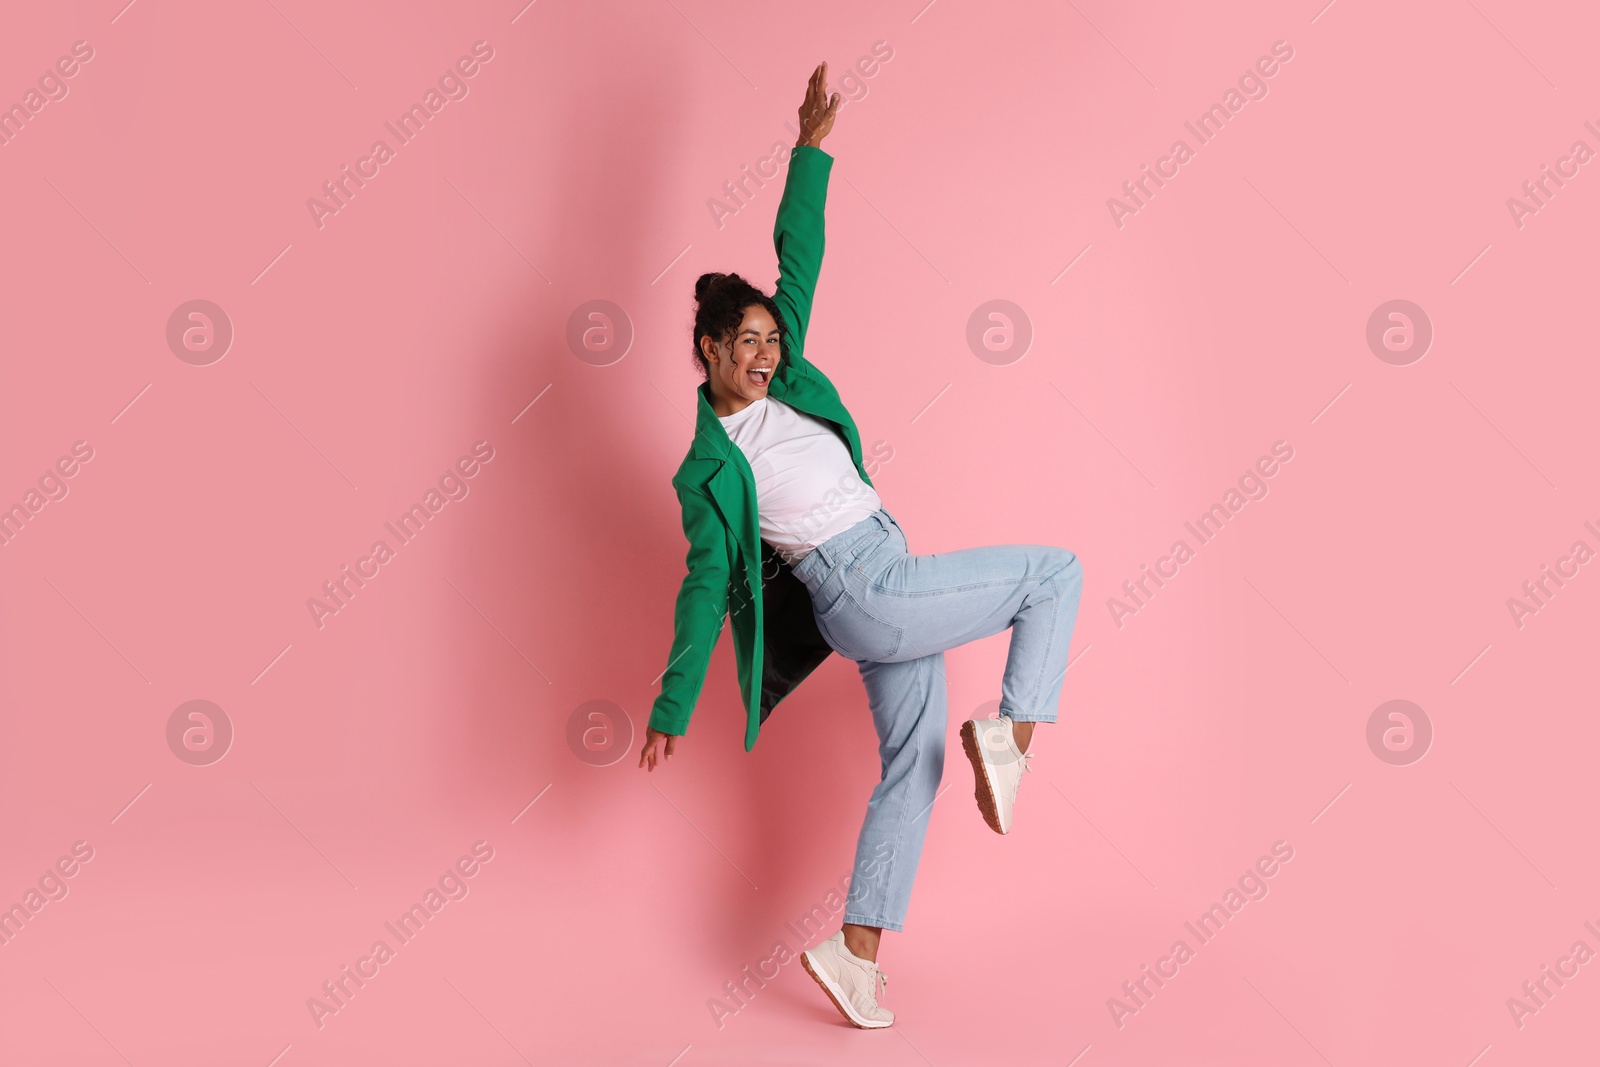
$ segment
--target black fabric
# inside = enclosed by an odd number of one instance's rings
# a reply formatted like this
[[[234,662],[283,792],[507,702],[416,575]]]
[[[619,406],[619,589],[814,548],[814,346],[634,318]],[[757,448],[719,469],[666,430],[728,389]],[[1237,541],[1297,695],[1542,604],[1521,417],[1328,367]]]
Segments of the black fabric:
[[[833,652],[817,628],[809,591],[772,547],[763,540],[762,549],[764,653],[759,722],[765,723],[775,705],[781,701]]]

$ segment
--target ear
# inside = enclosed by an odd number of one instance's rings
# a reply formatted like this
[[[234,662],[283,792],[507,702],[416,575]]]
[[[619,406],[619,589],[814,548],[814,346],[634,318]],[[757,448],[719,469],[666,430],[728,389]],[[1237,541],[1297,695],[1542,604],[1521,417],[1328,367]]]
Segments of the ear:
[[[702,336],[700,340],[701,350],[708,362],[715,363],[719,361],[720,357],[717,344],[710,333]]]

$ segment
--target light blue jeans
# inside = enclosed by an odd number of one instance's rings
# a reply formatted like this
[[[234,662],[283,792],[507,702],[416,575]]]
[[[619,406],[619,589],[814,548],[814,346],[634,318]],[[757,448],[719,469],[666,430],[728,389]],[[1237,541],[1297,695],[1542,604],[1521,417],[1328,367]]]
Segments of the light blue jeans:
[[[991,546],[925,555],[912,555],[898,523],[884,508],[819,545],[792,569],[810,593],[819,630],[831,648],[859,665],[880,745],[881,777],[868,802],[843,922],[901,931],[931,812],[943,771],[948,709],[944,651],[1011,628],[1009,652],[1001,683],[1000,712],[1016,721],[1055,722],[1082,586],[1082,568],[1074,552],[1042,545]]]

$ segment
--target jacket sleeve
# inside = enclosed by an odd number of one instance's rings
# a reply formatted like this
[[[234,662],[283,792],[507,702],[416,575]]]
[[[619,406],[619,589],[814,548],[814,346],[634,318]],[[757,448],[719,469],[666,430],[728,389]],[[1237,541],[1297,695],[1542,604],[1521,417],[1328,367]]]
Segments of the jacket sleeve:
[[[803,348],[824,250],[824,210],[833,157],[818,147],[798,146],[792,150],[784,190],[776,216],[774,239],[780,274],[773,297],[783,315],[787,326],[786,346],[789,359],[804,365]]]
[[[729,567],[722,524],[709,497],[694,488],[679,488],[683,527],[689,546],[686,559],[687,569],[676,600],[673,637],[668,665],[662,676],[661,690],[655,701],[648,723],[649,727],[670,735],[683,735],[694,710],[708,670],[711,653],[723,627],[727,611]]]

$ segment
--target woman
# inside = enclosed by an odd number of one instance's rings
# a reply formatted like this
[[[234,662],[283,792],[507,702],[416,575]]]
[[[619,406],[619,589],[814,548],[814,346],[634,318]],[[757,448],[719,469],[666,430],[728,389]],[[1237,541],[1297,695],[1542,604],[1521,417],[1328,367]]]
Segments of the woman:
[[[781,274],[771,298],[735,274],[704,274],[696,282],[695,358],[704,375],[693,442],[673,481],[688,541],[687,572],[676,601],[672,649],[647,729],[639,766],[651,770],[674,755],[698,697],[724,617],[731,613],[749,751],[772,708],[833,651],[858,663],[880,744],[881,779],[869,798],[841,931],[801,954],[803,965],[850,1023],[863,1028],[888,1027],[895,1016],[878,1003],[885,978],[875,965],[882,930],[901,930],[943,766],[947,717],[944,650],[1011,628],[998,718],[966,721],[960,735],[974,771],[978,808],[991,829],[1007,834],[1035,723],[1054,722],[1083,579],[1075,554],[1050,546],[1012,545],[913,556],[896,519],[884,508],[865,469],[857,429],[831,382],[802,353],[824,246],[824,207],[832,157],[819,148],[834,123],[840,95],[828,99],[825,62],[811,76],[773,233]]]

